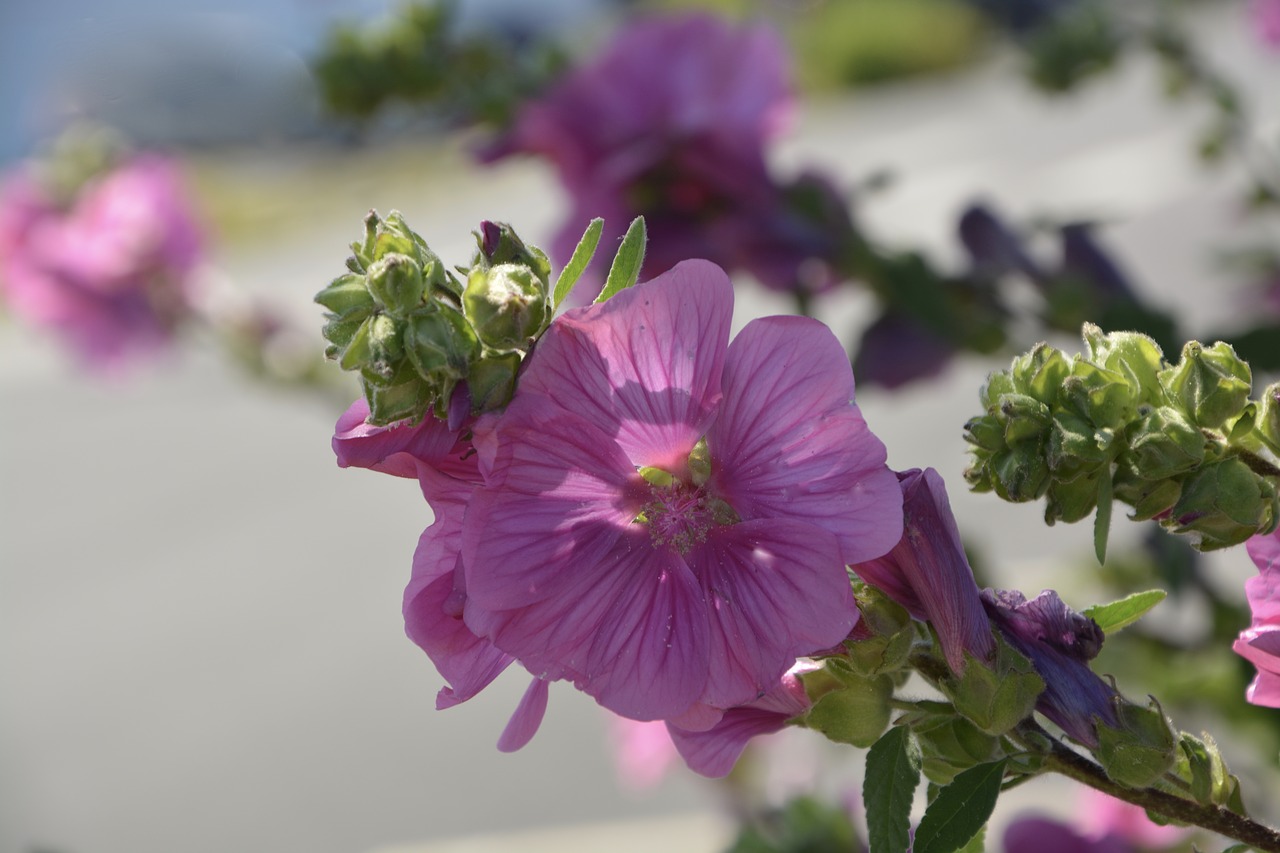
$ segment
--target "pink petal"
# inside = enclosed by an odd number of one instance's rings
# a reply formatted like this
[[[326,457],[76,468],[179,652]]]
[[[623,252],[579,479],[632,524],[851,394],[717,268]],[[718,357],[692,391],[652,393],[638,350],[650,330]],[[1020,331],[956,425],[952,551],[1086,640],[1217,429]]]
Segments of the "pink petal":
[[[1280,625],[1280,562],[1259,562],[1260,574],[1245,581],[1245,590],[1252,614],[1254,626],[1269,624]]]
[[[751,702],[777,685],[782,674],[794,664],[797,657],[837,645],[848,635],[858,618],[847,575],[834,537],[821,529],[799,521],[772,519],[744,522],[716,530],[702,547],[690,553],[690,562],[703,587],[711,621],[711,655],[710,678],[703,701],[722,708]]]
[[[721,722],[709,730],[700,732],[691,732],[669,722],[668,729],[675,746],[690,768],[703,775],[711,777],[722,777],[728,774],[751,739],[757,736],[774,733],[784,728],[789,720],[807,711],[810,705],[802,684],[795,676],[785,675],[769,692],[754,702],[727,710]]]
[[[467,620],[472,629],[493,638],[494,644],[517,657],[532,672],[548,678],[569,678],[606,708],[637,720],[666,719],[687,712],[704,690],[707,677],[707,626],[702,594],[688,568],[679,559],[663,559],[664,551],[655,551],[642,531],[599,562],[566,562],[564,574],[572,581],[552,597],[504,612],[468,611]]]
[[[725,366],[724,401],[708,438],[716,488],[744,518],[800,518],[827,529],[839,538],[843,563],[854,563],[878,557],[892,548],[902,534],[902,498],[895,475],[885,466],[886,452],[882,443],[870,432],[854,402],[854,383],[849,361],[841,345],[823,324],[804,317],[771,317],[751,322],[731,344]]]
[[[461,431],[449,429],[446,423],[429,415],[418,425],[405,422],[379,427],[365,423],[369,411],[367,402],[361,397],[353,403],[337,422],[332,445],[340,467],[354,467],[365,468],[401,477],[413,478],[418,476],[420,464],[469,481],[479,481],[477,463],[469,445],[461,440]]]
[[[436,489],[435,522],[422,534],[414,557],[413,574],[404,594],[404,614],[407,636],[426,652],[448,684],[437,696],[437,709],[443,709],[466,701],[486,686],[514,660],[467,628],[462,618],[464,595],[460,562],[461,518],[472,487],[453,481],[457,485],[451,494],[442,486]],[[441,482],[451,479],[437,474]]]
[[[520,388],[507,413],[520,412],[529,394],[541,394],[590,422],[615,441],[634,466],[654,466],[676,473],[684,472],[688,453],[707,427],[720,394],[720,381],[732,313],[732,286],[723,271],[706,261],[689,261],[650,281],[618,294],[604,304],[568,311],[546,332],[521,379]]]
[[[470,505],[463,537],[463,552],[469,593],[484,609],[507,610],[549,597],[575,578],[566,568],[598,565],[616,551],[623,536],[640,535],[647,542],[647,536],[632,523],[642,504],[644,483],[613,442],[585,420],[551,410],[536,411],[527,406],[502,427],[489,480],[495,487],[478,490]]]
[[[1246,691],[1246,698],[1250,703],[1265,707],[1280,708],[1280,673],[1268,672],[1260,670],[1255,678]]]
[[[530,684],[500,737],[497,746],[500,751],[509,753],[519,750],[529,742],[536,733],[544,716],[548,699],[549,683],[535,677]]]

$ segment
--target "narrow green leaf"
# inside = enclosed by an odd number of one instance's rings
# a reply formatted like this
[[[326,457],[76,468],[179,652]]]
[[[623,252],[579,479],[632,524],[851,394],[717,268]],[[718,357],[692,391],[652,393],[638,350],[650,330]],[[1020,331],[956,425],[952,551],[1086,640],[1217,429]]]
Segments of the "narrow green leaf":
[[[602,291],[595,301],[600,304],[617,293],[634,285],[638,280],[643,263],[647,238],[646,226],[643,217],[637,217],[631,224],[623,238],[615,256]]]
[[[553,307],[558,307],[569,294],[593,258],[601,237],[604,223],[603,218],[595,218],[589,224],[573,253],[569,261],[559,274],[553,290]]]
[[[910,814],[915,791],[919,783],[922,757],[918,743],[905,727],[895,726],[880,738],[869,750],[867,755],[863,794],[871,853],[905,853],[911,848],[910,827]]]
[[[1159,588],[1135,593],[1121,599],[1105,604],[1095,605],[1085,610],[1082,614],[1096,621],[1104,632],[1109,635],[1126,627],[1135,622],[1167,597],[1167,593]]]
[[[915,834],[914,853],[952,853],[966,846],[984,826],[994,809],[1000,790],[1007,759],[994,762],[978,765],[957,775],[953,781],[942,789],[927,809]]]
[[[1105,558],[1112,514],[1113,494],[1113,486],[1110,465],[1104,467],[1100,477],[1096,513],[1094,523],[1094,538],[1095,554],[1100,565],[1105,562]]]

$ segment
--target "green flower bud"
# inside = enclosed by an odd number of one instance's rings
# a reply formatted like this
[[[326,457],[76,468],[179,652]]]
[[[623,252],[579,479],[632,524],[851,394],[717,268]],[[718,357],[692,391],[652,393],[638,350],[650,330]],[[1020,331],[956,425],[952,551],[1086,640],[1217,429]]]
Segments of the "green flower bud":
[[[824,684],[817,689],[826,691],[817,699],[805,718],[804,724],[822,733],[830,740],[863,748],[871,747],[888,726],[891,714],[893,680],[883,675],[872,678],[858,678],[847,672],[834,673],[839,682],[838,689],[826,690],[829,684]],[[809,683],[807,674],[800,676],[808,691]]]
[[[1134,508],[1129,518],[1139,521],[1162,516],[1172,509],[1182,493],[1182,483],[1176,479],[1148,480],[1142,477],[1131,460],[1121,460],[1117,465],[1113,481],[1113,494],[1116,499]]]
[[[1086,323],[1081,333],[1090,351],[1090,361],[1125,378],[1136,401],[1155,404],[1160,400],[1158,375],[1164,366],[1162,350],[1149,336],[1136,332],[1113,332],[1105,335],[1097,325]]]
[[[1238,358],[1230,345],[1220,341],[1208,349],[1194,340],[1183,347],[1181,363],[1160,373],[1160,381],[1171,401],[1180,407],[1200,427],[1214,429],[1243,411],[1251,390],[1251,372],[1249,366]]]
[[[510,354],[486,357],[473,362],[467,374],[467,381],[472,401],[472,411],[477,414],[502,408],[509,402],[514,392],[516,376],[520,365],[520,356],[514,352]]]
[[[512,264],[502,264],[486,270],[476,268],[471,271],[463,298],[464,311],[484,345],[500,351],[526,348],[530,340],[541,332],[549,321],[551,312],[546,284],[528,267]]]
[[[332,312],[331,318],[347,320],[354,319],[362,320],[376,309],[377,304],[367,285],[364,275],[349,273],[337,278],[327,287],[315,296],[315,301]]]
[[[1003,424],[993,415],[989,414],[970,419],[964,426],[965,433],[964,439],[977,448],[990,452],[995,452],[1004,448],[1005,444]]]
[[[1280,454],[1280,383],[1276,383],[1267,387],[1262,394],[1255,421],[1255,432],[1273,453]]]
[[[1015,358],[1010,371],[1014,387],[1019,392],[1032,397],[1041,403],[1052,406],[1056,401],[1063,382],[1071,372],[1072,366],[1071,360],[1060,351],[1042,342],[1036,345],[1031,351]]]
[[[1118,783],[1135,788],[1143,788],[1151,786],[1173,767],[1178,753],[1177,735],[1154,698],[1148,707],[1133,704],[1120,697],[1115,698],[1115,708],[1118,724],[1115,728],[1098,721],[1097,730],[1099,743],[1095,755],[1108,775]]]
[[[1003,395],[1017,392],[1011,374],[1008,370],[989,374],[988,379],[981,390],[980,397],[982,404],[989,412],[998,406],[999,400]]]
[[[385,255],[370,265],[367,275],[368,291],[391,313],[398,316],[407,314],[422,305],[426,292],[426,285],[421,266],[412,258],[403,254],[391,253]]]
[[[1002,396],[998,403],[998,417],[1004,424],[1006,443],[1011,446],[1025,441],[1041,439],[1046,435],[1052,424],[1052,413],[1045,404],[1026,394],[1011,393]]]
[[[427,381],[457,380],[466,377],[471,361],[480,356],[480,346],[470,325],[457,309],[444,302],[434,302],[430,309],[417,312],[407,321],[404,336],[404,346],[409,359],[419,374]]]
[[[940,688],[953,704],[956,710],[982,731],[995,736],[1004,734],[1030,715],[1045,685],[1030,661],[1007,643],[997,632],[995,636],[997,647],[996,660],[990,665],[967,654],[964,672],[959,676],[953,675],[940,681]]]
[[[1205,458],[1206,440],[1204,434],[1177,410],[1169,406],[1152,409],[1142,420],[1131,425],[1128,434],[1133,463],[1139,475],[1148,480],[1159,480],[1191,470],[1201,464]]]
[[[385,426],[398,421],[410,418],[419,419],[428,408],[437,388],[423,380],[406,359],[400,369],[387,379],[374,381],[366,374],[362,374],[364,393],[370,407],[369,423],[379,426]]]
[[[1229,457],[1207,465],[1189,476],[1183,484],[1181,495],[1164,523],[1176,533],[1190,536],[1193,547],[1203,551],[1214,550],[1242,543],[1257,533],[1268,533],[1274,530],[1280,513],[1275,487],[1269,481],[1254,473],[1239,457]]]
[[[1076,413],[1098,427],[1104,427],[1118,432],[1136,415],[1136,399],[1130,384],[1122,374],[1101,367],[1078,358],[1073,364],[1072,375],[1063,382],[1062,398]]]
[[[1033,501],[1043,495],[1050,483],[1050,472],[1044,458],[1045,454],[1042,444],[1025,442],[1019,446],[993,455],[989,463],[989,475],[996,491],[1003,499],[1015,502]]]
[[[1093,474],[1110,462],[1110,452],[1115,436],[1110,430],[1095,428],[1092,423],[1068,411],[1054,412],[1052,430],[1049,437],[1047,464],[1055,479],[1068,481]]]
[[[368,357],[363,363],[357,366],[365,377],[376,381],[380,379],[390,380],[400,366],[404,356],[403,338],[401,326],[389,316],[384,314],[377,314],[366,320]]]
[[[1077,478],[1067,482],[1056,480],[1052,482],[1045,494],[1046,498],[1045,519],[1047,524],[1051,525],[1060,520],[1071,524],[1089,516],[1097,506],[1100,482],[1100,477],[1109,475],[1109,471],[1099,469],[1089,476]]]
[[[480,232],[475,232],[479,251],[471,267],[487,270],[498,265],[512,264],[529,268],[542,283],[545,290],[549,286],[550,262],[544,252],[536,247],[526,246],[509,224],[486,221],[481,224]]]
[[[855,597],[861,616],[858,626],[844,644],[848,655],[847,664],[857,675],[871,677],[900,670],[905,666],[915,638],[913,624],[907,611],[877,588],[864,584],[856,584]]]
[[[911,727],[917,736],[923,753],[923,770],[931,782],[942,785],[948,784],[956,775],[978,764],[996,760],[1002,753],[998,738],[983,732],[966,719],[954,716],[937,718]]]

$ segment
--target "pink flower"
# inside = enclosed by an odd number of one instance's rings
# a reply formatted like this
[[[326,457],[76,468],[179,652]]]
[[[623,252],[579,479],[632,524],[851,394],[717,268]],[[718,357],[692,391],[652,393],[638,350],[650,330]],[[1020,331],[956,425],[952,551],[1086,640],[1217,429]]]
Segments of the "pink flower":
[[[1249,12],[1254,29],[1260,39],[1268,46],[1274,49],[1280,49],[1280,0],[1250,0]]]
[[[1090,836],[1096,838],[1112,837],[1122,839],[1140,848],[1157,849],[1170,847],[1185,838],[1189,831],[1186,827],[1157,825],[1149,818],[1145,809],[1091,788],[1082,787],[1079,823]]]
[[[84,185],[67,210],[58,207],[32,177],[22,172],[11,177],[0,192],[0,292],[16,314],[59,335],[89,365],[106,367],[169,342],[175,329],[191,311],[192,274],[201,256],[201,236],[173,163],[155,156],[140,156]]]
[[[730,772],[751,739],[758,736],[779,732],[793,719],[808,712],[811,704],[800,679],[788,671],[773,689],[751,702],[726,710],[718,723],[704,731],[689,731],[669,722],[667,727],[677,749],[691,769],[703,775],[716,778],[725,776]]]
[[[512,403],[500,417],[477,423],[475,436],[485,483],[471,498],[462,525],[461,556],[465,581],[465,624],[543,680],[568,679],[611,711],[638,720],[664,719],[686,729],[709,729],[726,709],[752,702],[772,690],[798,657],[840,643],[858,619],[844,565],[882,555],[901,535],[901,492],[884,462],[886,453],[853,404],[854,384],[847,357],[830,331],[812,319],[775,317],[752,322],[728,345],[733,291],[725,273],[705,261],[689,261],[600,305],[570,311],[554,323],[528,361]]]
[[[849,224],[847,207],[837,191],[817,176],[804,176],[788,187],[777,184],[767,170],[764,147],[786,124],[793,109],[786,51],[773,31],[763,26],[734,26],[707,14],[650,19],[625,26],[597,58],[566,74],[546,95],[522,107],[511,131],[485,154],[490,160],[520,152],[548,158],[572,198],[572,211],[553,244],[553,256],[564,263],[589,220],[600,215],[606,222],[602,245],[614,245],[634,216],[645,215],[650,240],[643,273],[649,278],[688,258],[706,258],[727,269],[745,269],[770,288],[817,291],[836,283],[829,265]]]
[[[1242,632],[1233,645],[1234,651],[1255,665],[1259,672],[1246,693],[1248,701],[1257,705],[1280,708],[1280,531],[1263,536],[1254,536],[1246,545],[1249,554],[1259,569],[1260,575],[1245,581],[1246,594],[1253,616],[1251,627]]]
[[[619,779],[625,787],[635,790],[651,788],[657,785],[666,774],[677,757],[676,748],[664,724],[658,721],[636,721],[609,713],[608,728]]]
[[[879,558],[851,567],[863,580],[879,588],[917,618],[933,624],[950,667],[957,673],[963,672],[966,652],[981,660],[990,660],[996,651],[990,624],[980,599],[980,594],[963,549],[941,477],[934,469],[914,470],[898,473],[904,501],[905,528],[901,539],[890,552]]]

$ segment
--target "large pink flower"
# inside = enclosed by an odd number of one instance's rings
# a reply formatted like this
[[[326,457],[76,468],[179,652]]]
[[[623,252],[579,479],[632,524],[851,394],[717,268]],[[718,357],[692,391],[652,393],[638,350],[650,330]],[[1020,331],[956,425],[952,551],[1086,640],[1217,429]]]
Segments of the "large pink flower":
[[[845,566],[884,554],[902,532],[901,490],[885,463],[885,451],[853,404],[854,384],[846,355],[832,334],[815,320],[777,317],[754,321],[728,344],[733,289],[723,271],[704,261],[689,261],[600,305],[570,311],[550,328],[527,363],[514,399],[503,415],[475,426],[485,485],[474,490],[460,531],[466,626],[545,680],[569,679],[607,708],[636,720],[665,719],[689,729],[707,729],[725,709],[749,703],[772,689],[797,657],[840,643],[857,619]]]
[[[625,26],[599,56],[566,74],[542,97],[523,106],[509,133],[486,153],[490,159],[523,152],[547,158],[572,198],[572,211],[553,243],[553,257],[566,261],[588,221],[598,216],[606,221],[603,245],[614,244],[633,217],[645,215],[650,240],[643,273],[649,278],[688,258],[707,258],[728,269],[745,269],[770,288],[818,291],[837,281],[830,267],[849,224],[847,208],[837,191],[820,178],[809,175],[786,187],[770,177],[764,147],[784,127],[793,109],[788,64],[783,43],[769,27],[732,25],[706,13],[641,20]]]
[[[1253,618],[1251,627],[1242,632],[1233,645],[1233,650],[1255,665],[1259,672],[1246,693],[1248,701],[1254,704],[1280,708],[1280,532],[1250,539],[1246,547],[1261,574],[1246,581],[1245,587]]]
[[[192,274],[201,257],[201,236],[173,163],[155,156],[141,156],[87,182],[66,209],[57,205],[31,176],[22,172],[11,177],[0,192],[0,292],[16,314],[61,336],[89,365],[109,366],[130,355],[166,344],[191,307]]]

